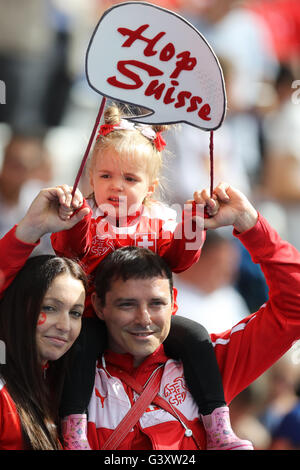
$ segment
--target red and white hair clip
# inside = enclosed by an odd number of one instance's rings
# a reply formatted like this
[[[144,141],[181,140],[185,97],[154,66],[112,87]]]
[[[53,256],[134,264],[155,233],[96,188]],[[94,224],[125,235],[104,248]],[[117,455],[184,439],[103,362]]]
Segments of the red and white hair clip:
[[[155,132],[151,126],[144,124],[138,123],[136,124],[126,119],[121,119],[120,123],[114,124],[104,124],[100,126],[96,140],[97,140],[101,137],[105,136],[115,130],[137,130],[141,132],[145,137],[152,141],[158,151],[161,152],[167,144],[161,135],[161,132]]]

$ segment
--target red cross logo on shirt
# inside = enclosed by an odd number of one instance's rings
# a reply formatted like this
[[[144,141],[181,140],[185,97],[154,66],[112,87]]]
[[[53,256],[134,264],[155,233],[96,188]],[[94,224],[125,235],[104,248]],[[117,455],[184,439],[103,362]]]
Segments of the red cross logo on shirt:
[[[187,388],[184,382],[184,381],[183,377],[177,377],[174,381],[166,385],[164,389],[164,394],[166,398],[168,398],[169,402],[174,405],[177,406],[185,401]]]

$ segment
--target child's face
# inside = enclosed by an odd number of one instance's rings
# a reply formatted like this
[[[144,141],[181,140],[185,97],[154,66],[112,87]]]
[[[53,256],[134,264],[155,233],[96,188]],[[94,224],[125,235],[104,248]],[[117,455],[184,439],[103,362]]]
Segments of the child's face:
[[[146,196],[150,196],[154,191],[157,181],[151,182],[146,169],[137,165],[136,159],[128,157],[120,158],[113,148],[107,148],[96,156],[90,175],[90,182],[93,189],[97,206],[110,215],[118,217],[133,214],[140,208]]]

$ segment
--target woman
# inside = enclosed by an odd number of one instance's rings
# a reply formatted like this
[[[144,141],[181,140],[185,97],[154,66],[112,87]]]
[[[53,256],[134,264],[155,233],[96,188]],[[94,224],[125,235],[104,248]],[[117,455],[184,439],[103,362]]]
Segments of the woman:
[[[24,449],[47,450],[61,449],[56,426],[59,400],[67,358],[66,352],[70,349],[80,332],[87,285],[86,277],[79,265],[73,261],[51,255],[41,255],[27,260],[42,235],[51,232],[70,228],[86,215],[86,209],[81,210],[71,218],[62,210],[58,211],[58,205],[64,207],[66,195],[59,187],[42,190],[32,204],[22,221],[0,240],[1,261],[0,266],[4,280],[0,292],[2,296],[0,304],[0,338],[5,344],[5,364],[0,364],[0,449],[20,450]],[[76,193],[75,204],[81,205],[80,194]]]

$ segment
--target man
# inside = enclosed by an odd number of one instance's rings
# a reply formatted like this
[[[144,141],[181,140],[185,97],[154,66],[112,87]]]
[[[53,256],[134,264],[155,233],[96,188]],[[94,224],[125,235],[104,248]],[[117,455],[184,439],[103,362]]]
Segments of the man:
[[[102,264],[96,279],[96,293],[93,297],[93,305],[99,318],[105,322],[108,330],[108,350],[97,364],[94,389],[88,411],[88,439],[92,449],[112,449],[127,450],[150,449],[205,449],[204,433],[197,408],[186,386],[181,362],[168,359],[164,352],[163,343],[169,332],[171,316],[175,308],[171,275],[156,255],[141,249],[126,248],[112,253]],[[205,228],[215,228],[226,225],[233,225],[235,235],[249,251],[254,262],[260,262],[269,286],[269,301],[255,313],[247,317],[226,333],[211,336],[222,377],[226,401],[230,401],[283,355],[300,336],[300,254],[288,243],[280,239],[278,235],[240,192],[226,184],[220,184],[215,190],[212,199],[205,190],[198,194],[198,203],[215,205],[216,198],[220,205],[217,215],[205,221]],[[114,432],[131,409],[136,409],[135,403],[143,388],[156,374],[159,378],[159,395],[169,400],[170,409],[165,409],[162,399],[158,404],[157,396],[140,411],[136,411],[136,422],[114,440]]]

